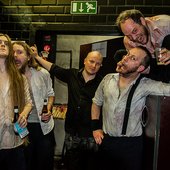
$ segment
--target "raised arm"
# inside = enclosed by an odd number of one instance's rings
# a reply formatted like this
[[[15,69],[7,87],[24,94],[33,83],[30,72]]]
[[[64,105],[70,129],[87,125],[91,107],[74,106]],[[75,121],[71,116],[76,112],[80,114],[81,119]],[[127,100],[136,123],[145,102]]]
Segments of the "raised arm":
[[[49,71],[53,63],[50,62],[45,60],[41,57],[38,55],[38,53],[36,45],[32,46],[31,47],[32,51],[33,49],[35,59],[46,69]]]

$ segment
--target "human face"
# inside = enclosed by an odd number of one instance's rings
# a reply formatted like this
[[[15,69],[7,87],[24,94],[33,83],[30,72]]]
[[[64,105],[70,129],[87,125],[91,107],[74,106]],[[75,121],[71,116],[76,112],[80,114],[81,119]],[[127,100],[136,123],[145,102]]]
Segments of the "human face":
[[[132,75],[130,74],[135,73],[139,74],[138,73],[143,71],[144,70],[144,66],[141,64],[143,60],[146,55],[145,51],[141,50],[143,49],[135,48],[131,48],[133,49],[129,50],[128,54],[123,57],[123,58],[117,65],[116,71],[119,73],[121,73],[123,75]]]
[[[13,48],[15,60],[16,65],[18,69],[25,69],[26,65],[27,66],[29,58],[27,55],[25,50],[22,45],[17,44],[13,44]]]
[[[84,62],[84,66],[85,66],[84,68],[86,72],[90,75],[95,75],[99,70],[102,64],[102,58],[99,54],[98,52],[94,51],[92,53],[91,51],[85,59]]]
[[[130,18],[126,20],[124,21],[126,22],[121,23],[120,26],[122,31],[125,36],[126,36],[132,41],[140,44],[143,45],[147,44],[149,38],[148,38],[149,36],[147,28],[145,22],[145,21],[142,17],[141,22],[142,24],[141,25],[135,22]]]
[[[9,44],[8,39],[4,36],[0,36],[0,58],[6,58],[9,54]]]

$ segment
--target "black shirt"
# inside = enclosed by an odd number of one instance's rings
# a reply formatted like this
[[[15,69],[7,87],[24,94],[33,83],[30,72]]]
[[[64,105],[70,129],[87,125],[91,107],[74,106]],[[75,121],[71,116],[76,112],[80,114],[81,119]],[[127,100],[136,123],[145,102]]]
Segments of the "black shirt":
[[[87,137],[92,136],[91,123],[91,111],[92,99],[98,86],[102,79],[102,77],[96,74],[95,78],[87,82],[85,82],[85,81],[82,74],[83,69],[80,70],[72,68],[73,69],[65,69],[53,64],[50,70],[50,73],[60,80],[68,84],[68,106],[66,115],[65,126],[65,131],[70,134],[79,136],[80,137]]]

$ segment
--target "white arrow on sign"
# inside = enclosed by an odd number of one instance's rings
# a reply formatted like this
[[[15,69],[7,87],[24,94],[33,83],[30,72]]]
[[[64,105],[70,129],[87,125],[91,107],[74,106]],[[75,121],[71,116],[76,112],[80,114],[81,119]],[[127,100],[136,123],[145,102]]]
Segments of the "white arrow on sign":
[[[79,11],[82,12],[83,12],[84,9],[82,8],[82,4],[81,2]]]

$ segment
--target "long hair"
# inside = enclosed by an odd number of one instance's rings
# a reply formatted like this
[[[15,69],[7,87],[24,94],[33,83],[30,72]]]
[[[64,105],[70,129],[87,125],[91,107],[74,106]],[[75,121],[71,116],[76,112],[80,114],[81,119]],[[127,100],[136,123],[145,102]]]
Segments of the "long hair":
[[[5,60],[6,70],[9,76],[10,87],[9,88],[11,96],[12,97],[11,100],[12,101],[14,105],[18,105],[20,113],[22,111],[25,105],[24,83],[24,79],[22,75],[17,68],[15,64],[15,60],[14,59],[12,45],[10,37],[6,34],[4,34],[0,33],[0,37],[2,36],[6,37],[8,41],[9,53]]]
[[[37,62],[36,61],[34,57],[33,56],[34,54],[30,46],[26,43],[22,41],[16,41],[11,44],[14,45],[16,44],[19,45],[23,47],[26,53],[26,55],[30,57],[30,60],[28,62],[28,67],[31,67],[37,70],[40,70],[41,68]],[[24,74],[25,72],[26,71],[21,69],[20,72]]]

